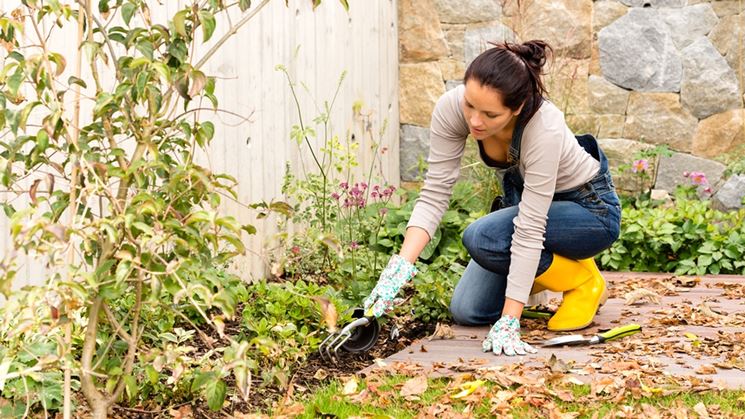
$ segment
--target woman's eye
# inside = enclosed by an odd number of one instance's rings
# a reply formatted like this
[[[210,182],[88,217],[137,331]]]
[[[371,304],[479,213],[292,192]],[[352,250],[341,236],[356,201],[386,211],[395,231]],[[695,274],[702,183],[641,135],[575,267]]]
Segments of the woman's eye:
[[[500,115],[495,114],[491,114],[487,113],[486,115],[487,117],[492,119],[497,117]]]

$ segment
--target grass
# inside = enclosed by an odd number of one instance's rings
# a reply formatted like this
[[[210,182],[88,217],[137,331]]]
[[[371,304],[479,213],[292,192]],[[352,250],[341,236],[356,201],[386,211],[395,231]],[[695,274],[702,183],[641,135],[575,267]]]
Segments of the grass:
[[[690,417],[698,417],[696,405],[703,404],[714,417],[745,417],[745,391],[712,391],[658,395],[639,395],[635,397],[624,393],[617,403],[612,395],[593,396],[590,385],[566,385],[552,386],[543,393],[546,397],[539,396],[535,398],[525,391],[521,392],[518,386],[504,388],[495,383],[487,382],[468,400],[455,400],[452,396],[459,391],[455,378],[428,378],[427,390],[414,397],[405,398],[400,395],[402,385],[412,377],[401,375],[387,375],[375,380],[374,387],[370,387],[365,379],[360,379],[358,386],[345,390],[345,382],[333,380],[299,400],[305,410],[299,417],[305,418],[326,417],[379,417],[412,418],[438,405],[441,411],[438,416],[447,417],[449,412],[454,415],[466,413],[478,417],[494,416],[496,411],[501,415],[511,415],[516,418],[544,417],[550,412],[575,413],[577,418],[616,417],[616,413],[623,411],[629,417],[637,417],[656,409],[665,417],[674,409],[687,412]],[[499,403],[500,394],[509,398],[506,402]],[[369,394],[360,400],[359,394]]]

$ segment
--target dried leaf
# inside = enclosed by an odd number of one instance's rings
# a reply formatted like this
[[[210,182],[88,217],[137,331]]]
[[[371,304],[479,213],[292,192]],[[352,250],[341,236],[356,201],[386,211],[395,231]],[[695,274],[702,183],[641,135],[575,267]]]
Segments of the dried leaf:
[[[184,405],[177,409],[171,409],[169,412],[173,419],[188,419],[193,418],[193,413],[192,408],[188,405]]]
[[[350,376],[347,380],[343,382],[343,386],[342,393],[344,395],[351,395],[356,393],[357,391],[358,385],[358,381],[356,377],[354,376]]]
[[[460,391],[451,397],[451,398],[455,399],[459,399],[464,398],[471,394],[479,388],[482,387],[485,382],[484,380],[477,380],[473,381],[466,382],[461,384],[457,387]]]
[[[311,298],[319,304],[321,312],[323,319],[326,324],[328,331],[332,333],[336,331],[337,329],[338,313],[334,304],[327,297],[319,296],[312,296]]]
[[[41,179],[36,179],[32,184],[29,190],[29,195],[32,202],[35,206],[37,203],[37,199],[36,195],[38,187],[41,181]]]
[[[427,378],[425,375],[421,375],[406,381],[401,389],[400,394],[403,397],[416,396],[422,394],[427,390],[428,386]]]
[[[716,368],[712,365],[704,364],[705,365],[701,365],[696,369],[696,373],[704,375],[709,375],[716,374],[717,372]]]
[[[314,375],[313,378],[320,381],[321,380],[323,380],[328,377],[328,372],[322,368],[319,368]]]
[[[632,291],[625,293],[624,297],[626,305],[630,305],[641,304],[647,301],[657,304],[661,302],[661,297],[656,293],[645,288],[639,288]]]
[[[420,352],[428,352],[428,351],[424,345],[422,344],[420,347]]]
[[[710,418],[708,411],[706,407],[703,402],[700,402],[694,406],[693,410],[698,414],[700,418],[706,419]]]
[[[451,326],[446,324],[441,323],[437,323],[434,333],[428,338],[429,340],[438,339],[453,339],[455,336],[454,332]]]

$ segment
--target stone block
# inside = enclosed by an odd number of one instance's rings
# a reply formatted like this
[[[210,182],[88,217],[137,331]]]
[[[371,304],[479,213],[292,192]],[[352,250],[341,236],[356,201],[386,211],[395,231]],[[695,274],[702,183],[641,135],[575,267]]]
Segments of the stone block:
[[[655,186],[656,189],[662,189],[670,192],[674,192],[677,185],[685,185],[690,184],[690,180],[684,176],[684,173],[697,171],[705,174],[711,187],[715,188],[720,182],[725,169],[724,165],[718,162],[683,153],[674,153],[669,157],[660,157]]]
[[[425,175],[418,172],[419,163],[422,159],[426,160],[429,150],[430,141],[429,137],[430,133],[429,129],[411,125],[403,124],[400,129],[400,167],[401,179],[404,181],[416,181],[419,177]]]
[[[715,157],[736,151],[741,147],[745,146],[745,109],[735,109],[715,115],[709,117],[699,122],[693,138],[692,150],[695,155],[706,157]]]
[[[679,53],[673,41],[668,27],[660,24],[660,15],[657,10],[631,8],[628,13],[600,31],[598,35],[600,50],[600,63],[603,76],[615,84],[625,88],[640,91],[663,92],[679,92],[682,75],[682,67]]]
[[[681,86],[681,103],[695,116],[699,119],[703,119],[715,114],[731,109],[740,108],[742,105],[736,75],[708,38],[702,36],[682,50],[683,78]]]
[[[630,93],[628,90],[621,88],[602,77],[590,75],[588,82],[589,98],[589,106],[592,111],[605,114],[625,114],[627,107]]]
[[[740,174],[731,176],[715,193],[712,198],[715,207],[722,210],[736,210],[743,207],[743,200],[745,197],[745,175]]]
[[[624,137],[642,140],[646,142],[657,144],[666,144],[678,151],[690,151],[693,137],[698,121],[690,112],[682,107],[678,95],[673,93],[651,93],[631,92],[624,129]]]
[[[538,39],[546,40],[554,49],[557,55],[577,59],[590,59],[592,36],[592,18],[593,4],[592,0],[544,0],[531,2],[522,17],[520,36],[523,40]]]
[[[593,6],[593,15],[592,17],[593,31],[597,32],[617,20],[628,12],[628,7],[616,1],[610,0],[604,0],[600,1],[596,1]]]
[[[506,41],[511,42],[516,42],[516,36],[512,29],[501,23],[498,22],[485,27],[475,28],[466,30],[464,38],[464,45],[465,63],[466,67],[481,53],[490,47],[489,42],[502,42]]]
[[[443,80],[439,65],[433,61],[423,63],[401,64],[399,74],[399,91],[400,123],[416,125],[423,127],[429,127],[432,112],[437,101],[444,92]]]
[[[497,20],[501,17],[502,13],[501,2],[492,0],[435,0],[436,9],[439,14],[440,21],[446,23],[473,23]]]

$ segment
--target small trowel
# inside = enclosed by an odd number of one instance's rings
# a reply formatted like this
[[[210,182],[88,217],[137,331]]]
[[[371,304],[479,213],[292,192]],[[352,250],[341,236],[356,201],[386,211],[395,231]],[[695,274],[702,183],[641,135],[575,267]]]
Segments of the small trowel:
[[[582,345],[588,345],[597,344],[613,340],[632,335],[642,330],[641,326],[636,324],[629,324],[624,326],[619,327],[588,337],[576,334],[556,337],[543,342],[542,346]]]

